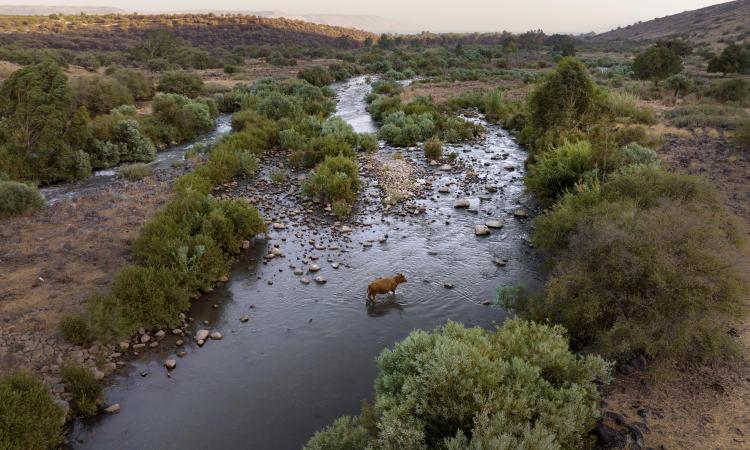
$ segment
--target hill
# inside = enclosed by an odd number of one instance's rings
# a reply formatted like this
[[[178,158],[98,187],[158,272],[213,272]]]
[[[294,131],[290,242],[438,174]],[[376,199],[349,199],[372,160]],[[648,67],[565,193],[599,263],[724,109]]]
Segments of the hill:
[[[229,48],[237,46],[256,46],[287,44],[310,47],[348,48],[357,46],[368,37],[375,38],[374,34],[357,29],[310,23],[299,20],[239,15],[189,14],[109,14],[99,15],[20,16],[12,15],[0,16],[0,45],[20,45],[39,48],[110,51],[125,50],[139,43],[154,30],[168,30],[173,36],[183,39],[196,47],[209,49],[218,47]]]
[[[61,14],[78,14],[82,13],[89,14],[110,14],[125,13],[126,11],[120,8],[101,6],[77,6],[55,5],[0,5],[0,15],[16,15],[29,16],[38,15]]]
[[[750,0],[737,0],[681,13],[634,24],[597,35],[591,40],[601,42],[627,40],[646,41],[677,37],[685,39],[695,44],[715,48],[726,42],[750,42]]]
[[[358,29],[376,33],[403,33],[417,31],[418,27],[416,25],[406,22],[373,15],[331,14],[297,14],[280,11],[247,11],[241,10],[233,11],[211,10],[185,11],[191,13],[238,14],[272,18],[283,18],[333,26]]]

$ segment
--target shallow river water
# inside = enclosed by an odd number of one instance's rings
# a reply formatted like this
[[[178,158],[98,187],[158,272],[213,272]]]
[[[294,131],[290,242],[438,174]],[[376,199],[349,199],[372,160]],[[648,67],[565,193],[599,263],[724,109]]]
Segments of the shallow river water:
[[[506,318],[502,308],[481,303],[494,297],[498,285],[520,281],[532,287],[540,282],[536,259],[528,241],[529,221],[516,219],[512,213],[528,202],[521,181],[526,154],[503,129],[489,124],[486,136],[475,143],[452,146],[466,166],[462,171],[443,172],[426,164],[420,150],[403,151],[430,175],[433,184],[425,198],[415,201],[426,210],[420,215],[386,214],[374,204],[378,194],[376,181],[365,178],[364,205],[351,234],[343,234],[295,220],[287,220],[287,227],[256,241],[234,266],[229,283],[196,301],[192,312],[195,327],[221,331],[224,337],[199,348],[188,338],[184,357],[177,359],[177,368],[168,375],[162,364],[167,357],[174,358],[174,347],[166,345],[135,360],[106,392],[106,403],[120,403],[120,413],[77,423],[71,437],[71,446],[84,449],[299,449],[312,433],[342,415],[358,413],[361,399],[371,398],[376,355],[415,328],[431,329],[450,320],[487,327]],[[336,86],[339,101],[338,114],[362,132],[375,129],[364,108],[363,98],[369,88],[361,77]],[[382,296],[377,306],[364,305],[366,285],[375,278],[402,271],[408,279],[392,300]],[[301,259],[316,257],[327,284],[302,284],[289,265],[301,266]],[[474,226],[495,217],[506,225],[485,238],[474,236]],[[269,245],[279,245],[286,257],[263,261]],[[455,210],[452,202],[461,195],[471,198],[470,209]],[[474,185],[460,183],[472,168],[480,181]],[[438,194],[438,188],[452,182],[450,194]],[[245,313],[251,317],[247,324],[238,321]],[[495,265],[496,258],[508,260],[505,266]],[[498,190],[491,194],[486,186],[495,186]],[[395,150],[383,147],[383,155]],[[340,263],[338,270],[330,262]]]

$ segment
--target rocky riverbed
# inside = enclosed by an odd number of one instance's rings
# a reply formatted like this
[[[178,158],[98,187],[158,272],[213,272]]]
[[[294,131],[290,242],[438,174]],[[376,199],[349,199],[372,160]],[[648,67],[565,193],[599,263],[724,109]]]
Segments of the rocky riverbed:
[[[283,151],[264,158],[262,170],[256,176],[218,187],[215,196],[244,198],[258,206],[269,225],[268,235],[255,238],[237,261],[227,282],[195,301],[181,329],[136,336],[126,350],[134,359],[107,391],[106,405],[119,404],[119,413],[76,424],[71,445],[82,448],[140,447],[181,448],[226,447],[280,448],[299,447],[312,432],[342,414],[356,412],[361,398],[369,397],[376,370],[373,357],[414,328],[432,328],[450,319],[487,327],[506,317],[503,309],[489,306],[499,284],[521,282],[531,286],[541,281],[529,242],[527,214],[534,207],[522,189],[525,153],[502,128],[487,124],[487,134],[477,141],[446,148],[458,155],[454,161],[426,162],[421,148],[395,149],[385,146],[375,155],[360,154],[362,188],[352,215],[344,220],[332,216],[329,206],[306,198],[298,189],[305,173],[286,167],[287,156]],[[365,305],[365,289],[370,280],[399,271],[409,279],[394,296],[381,296],[375,305]],[[361,79],[336,87],[341,98],[362,102],[347,89],[362,89]],[[487,235],[476,236],[475,226],[492,224]],[[270,179],[283,168],[286,180],[277,184]],[[340,110],[363,111],[356,105],[340,105]],[[355,118],[360,127],[366,118]]]

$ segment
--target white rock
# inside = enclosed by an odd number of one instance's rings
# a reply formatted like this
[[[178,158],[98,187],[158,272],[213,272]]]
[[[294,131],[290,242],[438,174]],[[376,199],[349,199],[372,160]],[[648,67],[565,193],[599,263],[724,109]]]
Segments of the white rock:
[[[487,221],[485,223],[486,227],[498,229],[503,227],[503,222],[499,220],[493,219],[491,219]]]
[[[448,193],[450,192],[450,188],[446,185],[439,188],[438,192],[443,193]]]
[[[140,339],[140,342],[146,344],[144,343],[148,343],[151,339],[150,335],[146,334],[143,334]]]
[[[488,235],[490,234],[490,230],[488,226],[484,225],[476,225],[474,230],[475,234],[475,235],[480,236]]]
[[[316,272],[320,270],[320,266],[319,266],[316,264],[311,264],[308,266],[308,270],[311,272]]]
[[[223,336],[220,332],[216,331],[210,334],[210,338],[214,340],[220,340],[224,337]]]
[[[527,217],[528,213],[523,209],[518,209],[514,211],[513,215],[520,218],[524,218]]]
[[[118,403],[114,403],[116,404],[113,404],[104,409],[104,412],[108,414],[115,414],[119,412],[120,410],[120,406]]]
[[[176,368],[176,360],[172,359],[167,359],[164,364],[164,365],[168,370],[172,370]]]
[[[341,232],[344,233],[348,233],[352,232],[352,228],[346,225],[345,225],[341,227]]]
[[[316,283],[321,284],[325,284],[327,281],[327,279],[321,276],[318,276],[314,279]]]
[[[119,346],[121,350],[125,350],[129,349],[130,345],[128,342],[121,342],[120,341]]]
[[[160,330],[155,333],[155,337],[160,340],[164,338],[166,333],[162,330]]]
[[[440,170],[445,171],[449,171],[453,169],[453,167],[451,165],[447,164],[440,166]]]
[[[239,318],[240,322],[244,323],[249,321],[249,316],[247,315],[243,315],[240,319]]]
[[[308,278],[304,277],[303,277],[299,279],[301,283],[306,285],[310,283],[310,280]]]
[[[275,230],[281,230],[285,229],[285,225],[277,222],[272,224],[272,228]]]
[[[195,336],[195,340],[198,341],[204,341],[208,338],[209,334],[209,330],[201,329],[196,332]]]

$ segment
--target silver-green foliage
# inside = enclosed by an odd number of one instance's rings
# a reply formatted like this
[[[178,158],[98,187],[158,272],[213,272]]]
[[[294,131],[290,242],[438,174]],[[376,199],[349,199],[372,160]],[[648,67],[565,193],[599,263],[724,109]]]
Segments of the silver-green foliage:
[[[307,447],[311,449],[321,448],[318,443],[327,442],[330,448],[350,448],[339,443],[361,437],[362,428],[369,430],[369,439],[366,448],[376,449],[481,448],[515,449],[519,448],[554,449],[583,447],[597,417],[599,396],[594,380],[608,381],[610,365],[597,356],[577,356],[570,352],[563,328],[511,319],[493,333],[481,328],[467,328],[452,321],[432,332],[415,331],[391,349],[387,349],[376,359],[380,372],[375,382],[376,395],[372,414],[364,414],[355,420],[340,421],[313,436]]]

